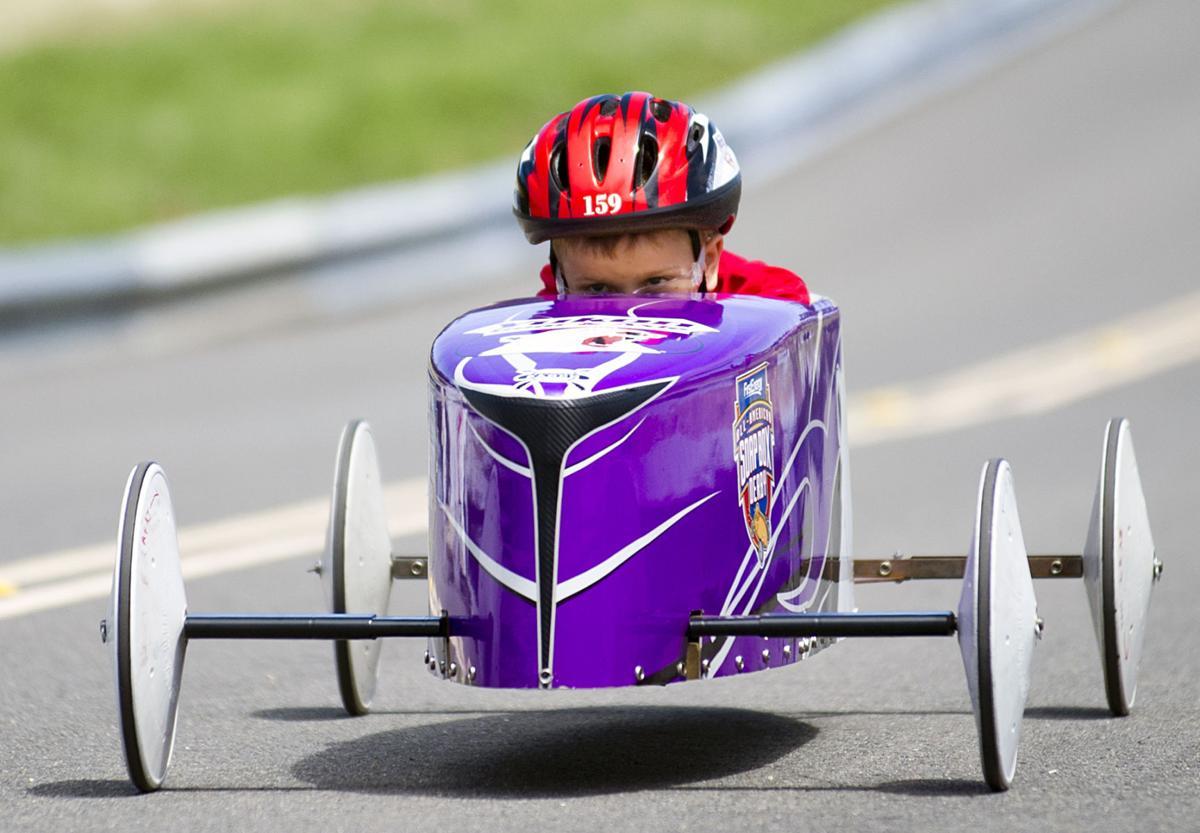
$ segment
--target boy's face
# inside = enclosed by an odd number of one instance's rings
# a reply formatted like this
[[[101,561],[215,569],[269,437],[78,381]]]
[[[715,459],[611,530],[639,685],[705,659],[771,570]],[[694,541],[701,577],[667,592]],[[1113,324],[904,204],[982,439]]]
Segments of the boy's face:
[[[570,239],[554,241],[554,250],[560,274],[569,294],[688,294],[694,291],[693,284],[697,260],[693,257],[691,239],[687,232],[679,229],[624,236],[612,247],[595,247]],[[704,289],[715,290],[718,261],[723,247],[723,237],[716,233],[703,243]]]

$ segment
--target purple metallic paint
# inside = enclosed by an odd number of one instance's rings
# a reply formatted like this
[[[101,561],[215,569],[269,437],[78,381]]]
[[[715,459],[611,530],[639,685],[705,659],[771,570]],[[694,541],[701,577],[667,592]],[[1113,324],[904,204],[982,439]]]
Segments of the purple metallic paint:
[[[490,687],[539,687],[536,526],[529,458],[521,441],[477,413],[463,397],[462,386],[502,395],[567,400],[660,380],[672,380],[660,395],[574,444],[563,462],[560,482],[552,663],[542,687],[603,687],[635,684],[635,666],[654,682],[682,680],[674,668],[684,659],[686,622],[693,612],[736,614],[839,608],[839,584],[820,579],[827,551],[836,540],[832,502],[840,452],[839,312],[825,299],[808,306],[785,301],[731,296],[704,299],[570,298],[509,302],[468,313],[450,324],[434,342],[431,358],[430,608],[450,614],[454,636],[429,648],[443,662],[464,669],[456,679]],[[775,423],[775,493],[771,511],[773,546],[761,570],[748,536],[738,495],[733,449],[736,376],[766,361]],[[798,660],[796,640],[740,638],[704,643],[711,676],[739,673],[733,658],[741,655],[745,672]],[[581,373],[615,360],[606,376],[588,382]]]

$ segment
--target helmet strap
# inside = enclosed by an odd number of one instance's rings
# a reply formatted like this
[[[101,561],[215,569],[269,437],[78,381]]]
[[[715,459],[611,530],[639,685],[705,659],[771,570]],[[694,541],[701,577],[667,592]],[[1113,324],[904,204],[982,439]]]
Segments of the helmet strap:
[[[560,295],[566,294],[567,290],[566,283],[561,271],[561,268],[553,247],[553,243],[551,241],[549,253],[549,263],[555,280],[556,290]]]
[[[704,247],[700,247],[696,259],[693,264],[692,269],[692,292],[702,292],[706,291],[705,281],[706,279],[706,260]]]

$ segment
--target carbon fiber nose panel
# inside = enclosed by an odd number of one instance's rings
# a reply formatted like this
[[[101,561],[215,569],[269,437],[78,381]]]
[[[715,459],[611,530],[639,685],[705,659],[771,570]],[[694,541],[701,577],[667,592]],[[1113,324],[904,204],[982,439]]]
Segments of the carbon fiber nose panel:
[[[577,442],[602,427],[637,409],[661,392],[670,382],[660,381],[579,398],[534,398],[522,396],[504,396],[463,388],[463,396],[480,415],[509,432],[523,443],[529,454],[536,496],[538,613],[541,669],[551,669],[558,530],[558,514],[561,472],[566,454]]]

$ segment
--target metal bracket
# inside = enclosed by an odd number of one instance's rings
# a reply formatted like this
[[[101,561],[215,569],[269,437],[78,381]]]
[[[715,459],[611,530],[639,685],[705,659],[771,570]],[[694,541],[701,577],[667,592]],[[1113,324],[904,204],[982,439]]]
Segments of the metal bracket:
[[[451,658],[451,646],[449,629],[447,626],[442,633],[440,639],[442,655],[439,659],[439,670],[443,678],[449,678],[453,675],[451,669],[455,664]],[[449,620],[448,612],[443,609],[441,612],[441,620],[448,622]]]
[[[689,640],[687,643],[684,667],[684,673],[685,679],[690,680],[700,679],[702,673],[701,660],[701,642],[698,640]]]
[[[428,567],[427,558],[416,556],[398,556],[392,555],[392,580],[407,579],[422,579],[428,576]]]
[[[856,583],[892,582],[897,583],[912,580],[961,579],[965,571],[966,558],[962,556],[910,556],[898,555],[888,559],[866,559],[854,561],[854,579]],[[1066,578],[1080,578],[1083,574],[1082,555],[1029,555],[1028,559],[1031,574],[1034,579]]]
[[[896,583],[913,580],[962,579],[967,559],[963,556],[936,555],[932,556],[909,556],[898,554],[889,559],[857,559],[853,561],[855,583],[891,582]],[[1028,555],[1031,576],[1036,579],[1065,578],[1080,578],[1083,574],[1081,555]],[[419,556],[392,556],[392,576],[394,580],[428,578],[428,558]],[[838,580],[840,562],[831,559],[826,561],[823,578],[827,580]],[[320,564],[309,571],[320,573]],[[1156,568],[1156,579],[1161,570],[1160,563]]]

